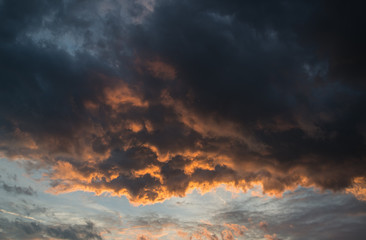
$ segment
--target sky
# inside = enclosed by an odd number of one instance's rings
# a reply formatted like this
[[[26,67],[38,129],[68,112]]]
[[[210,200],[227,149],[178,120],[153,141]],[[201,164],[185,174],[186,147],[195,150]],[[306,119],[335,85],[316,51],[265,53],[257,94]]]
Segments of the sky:
[[[299,0],[264,1],[238,0],[219,1],[215,0],[0,0],[0,239],[61,239],[212,240],[314,240],[366,239],[366,37],[364,12],[361,1]]]

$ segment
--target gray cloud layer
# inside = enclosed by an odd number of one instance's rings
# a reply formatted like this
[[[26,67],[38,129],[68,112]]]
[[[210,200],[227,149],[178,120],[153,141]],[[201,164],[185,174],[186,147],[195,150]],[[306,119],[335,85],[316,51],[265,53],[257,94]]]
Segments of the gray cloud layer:
[[[19,220],[11,221],[4,218],[0,218],[0,225],[2,230],[0,234],[1,239],[55,239],[53,238],[62,239],[76,240],[87,239],[102,239],[98,232],[94,229],[94,225],[90,222],[85,225],[53,226],[35,222],[33,221],[23,221]]]

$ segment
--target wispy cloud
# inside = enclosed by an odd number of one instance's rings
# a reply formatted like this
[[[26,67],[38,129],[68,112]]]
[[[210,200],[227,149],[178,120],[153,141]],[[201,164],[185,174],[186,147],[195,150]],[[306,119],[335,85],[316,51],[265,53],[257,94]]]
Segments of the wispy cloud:
[[[37,194],[35,190],[31,187],[30,186],[26,187],[23,187],[15,185],[9,185],[6,183],[2,181],[0,181],[0,188],[4,190],[9,193],[22,194],[32,196]]]

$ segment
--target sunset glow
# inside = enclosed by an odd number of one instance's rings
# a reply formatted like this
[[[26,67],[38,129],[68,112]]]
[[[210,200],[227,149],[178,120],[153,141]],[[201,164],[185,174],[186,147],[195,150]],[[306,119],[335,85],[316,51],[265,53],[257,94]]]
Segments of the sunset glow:
[[[307,239],[334,240],[343,239],[366,240],[366,122],[365,19],[361,4],[327,0],[305,1],[129,0],[55,0],[0,0],[0,239],[121,239],[154,240],[180,239],[195,240],[303,240]]]

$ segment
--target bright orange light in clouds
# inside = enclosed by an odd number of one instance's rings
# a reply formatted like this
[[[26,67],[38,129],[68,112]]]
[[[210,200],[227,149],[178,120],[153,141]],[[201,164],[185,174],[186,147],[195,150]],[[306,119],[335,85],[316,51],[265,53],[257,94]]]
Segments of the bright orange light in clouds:
[[[105,193],[117,196],[125,195],[134,205],[160,203],[172,197],[182,197],[196,189],[203,194],[222,186],[235,193],[246,192],[258,185],[262,192],[252,191],[253,197],[266,195],[280,197],[286,191],[294,191],[298,186],[323,188],[319,183],[319,175],[314,175],[306,165],[309,160],[304,156],[298,165],[284,167],[272,156],[270,147],[257,139],[248,129],[236,122],[211,114],[203,114],[196,111],[182,100],[174,99],[168,89],[163,89],[158,96],[158,101],[150,102],[145,98],[138,83],[128,83],[118,79],[99,76],[106,81],[113,83],[103,89],[102,94],[94,99],[82,102],[90,118],[104,118],[103,122],[95,124],[91,121],[72,132],[72,143],[64,139],[51,136],[46,139],[36,139],[29,134],[18,129],[15,132],[15,139],[22,138],[17,142],[25,151],[17,153],[16,157],[31,157],[41,159],[54,159],[42,162],[49,165],[52,170],[44,176],[53,181],[52,186],[48,191],[56,194],[75,191],[89,191],[99,195]],[[151,61],[142,66],[154,74],[168,78],[176,78],[175,69],[168,64],[158,61]],[[366,200],[364,178],[354,178],[354,184],[345,191],[354,194],[359,200]],[[150,109],[158,106],[159,111],[170,111],[169,117],[162,117],[163,125],[156,124],[155,118],[146,117],[155,114]],[[183,132],[174,141],[168,139],[173,132],[164,133],[165,127],[170,124],[175,131],[178,126]],[[186,138],[184,144],[174,144],[182,139],[178,138]],[[326,169],[326,165],[320,167]]]
[[[359,178],[355,178],[353,183],[351,187],[346,189],[346,192],[349,193],[353,194],[357,199],[364,201],[366,201],[366,178],[358,177]]]

